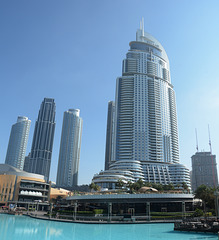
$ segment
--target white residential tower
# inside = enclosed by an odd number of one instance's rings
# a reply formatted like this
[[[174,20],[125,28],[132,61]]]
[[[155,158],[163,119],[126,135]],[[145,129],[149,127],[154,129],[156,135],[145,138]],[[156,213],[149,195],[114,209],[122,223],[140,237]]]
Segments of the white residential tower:
[[[57,174],[56,185],[59,187],[67,188],[71,188],[78,185],[78,173],[80,157],[81,142],[82,126],[82,119],[79,115],[80,111],[79,109],[70,109],[64,113],[62,131],[61,141],[60,146],[59,158]]]
[[[26,150],[29,134],[31,121],[26,117],[22,116],[19,116],[17,120],[17,124],[16,122],[12,127],[10,135],[8,147],[6,156],[5,163],[17,168],[21,170],[23,170],[24,162],[25,158]]]

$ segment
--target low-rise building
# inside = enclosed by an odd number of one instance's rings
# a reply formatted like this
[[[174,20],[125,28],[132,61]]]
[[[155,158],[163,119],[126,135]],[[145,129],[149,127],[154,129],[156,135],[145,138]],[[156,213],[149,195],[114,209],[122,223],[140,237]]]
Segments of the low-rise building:
[[[65,199],[67,196],[68,198],[68,195],[70,191],[65,189],[59,188],[53,188],[52,186],[50,194],[50,199],[57,199],[59,197]]]
[[[156,192],[151,192],[149,193],[139,193],[135,194],[106,192],[96,193],[89,193],[81,195],[77,194],[70,196],[66,199],[69,204],[74,210],[75,212],[80,211],[85,211],[97,209],[102,209],[106,213],[116,216],[130,214],[135,217],[139,216],[150,216],[150,212],[184,212],[193,210],[193,195],[188,193],[172,192],[168,193]]]
[[[13,206],[24,207],[28,210],[49,210],[49,205],[51,184],[46,182],[42,175],[25,172],[6,164],[0,164],[0,205],[8,205]]]

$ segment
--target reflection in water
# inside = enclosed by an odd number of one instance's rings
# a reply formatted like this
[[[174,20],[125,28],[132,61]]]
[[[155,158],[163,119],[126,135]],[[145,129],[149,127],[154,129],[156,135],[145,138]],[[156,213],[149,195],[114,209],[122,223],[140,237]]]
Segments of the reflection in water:
[[[60,240],[128,240],[144,240],[148,239],[153,240],[184,240],[205,239],[214,240],[218,239],[216,235],[174,232],[173,229],[173,224],[84,224],[64,223],[51,221],[39,220],[23,216],[16,216],[0,214],[0,239],[3,240]]]
[[[29,229],[29,228],[24,227],[23,229],[21,228],[17,228],[15,229],[15,233],[16,235],[20,234],[20,235],[24,234],[28,235],[26,234],[37,234],[38,233],[38,229],[34,228]]]
[[[49,235],[52,236],[57,236],[57,237],[62,235],[62,231],[63,233],[62,229],[57,229],[50,227],[49,231]]]

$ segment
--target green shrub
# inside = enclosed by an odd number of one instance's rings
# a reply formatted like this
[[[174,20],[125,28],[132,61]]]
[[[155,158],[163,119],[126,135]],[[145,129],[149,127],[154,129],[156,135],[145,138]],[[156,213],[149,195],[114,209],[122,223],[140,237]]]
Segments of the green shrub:
[[[77,214],[80,215],[93,215],[93,211],[78,211]]]
[[[151,212],[151,216],[175,216],[182,215],[182,212]]]
[[[103,211],[105,210],[101,209],[94,209],[93,213],[94,211],[94,214],[103,214]]]
[[[206,213],[208,217],[211,217],[212,216],[212,212],[208,212]]]
[[[73,211],[71,210],[58,210],[57,212],[64,215],[72,215],[73,213]]]
[[[204,213],[203,212],[201,209],[196,208],[196,209],[193,215],[194,217],[198,217],[203,216]]]
[[[166,219],[171,218],[182,218],[182,212],[151,212],[151,216],[153,219],[160,218],[166,218],[164,219],[168,218]],[[191,213],[184,213],[184,217],[189,217],[193,214]]]

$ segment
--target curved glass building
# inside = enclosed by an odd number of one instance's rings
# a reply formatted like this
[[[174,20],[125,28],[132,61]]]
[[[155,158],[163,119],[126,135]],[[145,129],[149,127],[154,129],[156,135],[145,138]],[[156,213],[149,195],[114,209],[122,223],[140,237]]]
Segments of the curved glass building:
[[[168,56],[159,41],[149,34],[144,31],[142,26],[136,33],[136,41],[130,42],[130,49],[126,55],[126,59],[123,60],[122,76],[117,79],[115,103],[115,110],[114,119],[110,122],[114,124],[112,134],[112,146],[107,148],[111,150],[110,160],[108,156],[109,170],[113,170],[118,169],[131,171],[136,182],[140,177],[147,182],[166,184],[172,183],[176,185],[186,182],[190,186],[189,170],[179,163],[179,151],[177,121],[175,93],[171,81]],[[113,187],[104,180],[104,175],[102,172],[102,187]],[[92,180],[97,183],[96,176]],[[100,182],[100,178],[98,178],[98,185]]]

